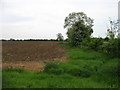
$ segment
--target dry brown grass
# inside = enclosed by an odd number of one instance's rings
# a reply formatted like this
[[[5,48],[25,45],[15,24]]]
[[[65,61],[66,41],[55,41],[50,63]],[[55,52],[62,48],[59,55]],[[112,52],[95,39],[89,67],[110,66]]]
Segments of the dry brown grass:
[[[43,70],[43,68],[48,62],[55,61],[66,61],[66,56],[64,48],[57,44],[60,42],[41,41],[6,41],[2,43],[3,45],[2,50],[3,48],[2,55],[3,68],[12,68],[17,67],[26,69],[30,70],[35,71]]]

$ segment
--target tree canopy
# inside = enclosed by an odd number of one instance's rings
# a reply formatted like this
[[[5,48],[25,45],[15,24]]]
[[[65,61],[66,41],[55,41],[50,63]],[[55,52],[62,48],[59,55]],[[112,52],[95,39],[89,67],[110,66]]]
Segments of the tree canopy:
[[[64,38],[61,33],[58,33],[57,36],[57,40],[59,41],[63,41],[64,39]]]
[[[72,12],[74,13],[70,13],[65,19],[64,28],[67,28],[68,29],[67,33],[69,44],[70,42],[73,46],[77,46],[80,45],[80,44],[83,40],[84,38],[89,37],[90,37],[90,36],[93,32],[92,25],[93,27],[93,18],[92,20],[89,16],[88,18],[87,15],[82,12],[77,12],[79,13]]]
[[[65,18],[64,27],[65,28],[69,27],[67,28],[73,27],[71,26],[77,22],[81,21],[82,24],[86,26],[92,27],[93,25],[93,18],[92,20],[89,16],[88,18],[86,14],[82,12],[77,12],[79,13],[72,12],[74,13],[71,13]]]

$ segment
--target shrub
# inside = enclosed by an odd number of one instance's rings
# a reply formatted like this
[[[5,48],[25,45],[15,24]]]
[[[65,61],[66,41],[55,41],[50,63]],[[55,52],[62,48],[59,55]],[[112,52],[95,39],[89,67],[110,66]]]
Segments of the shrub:
[[[105,41],[109,41],[109,37],[105,37],[104,40]]]
[[[99,71],[98,71],[97,76],[98,76],[97,78],[99,81],[104,81],[107,84],[113,86],[113,85],[116,85],[115,87],[117,87],[118,84],[119,73],[120,69],[118,67],[120,67],[118,66],[119,64],[118,64],[118,61],[119,59],[116,58],[116,59],[114,58],[114,59],[110,59],[110,61],[105,63],[105,64],[102,65],[101,68],[99,68]],[[100,77],[98,78],[98,77]]]
[[[100,50],[101,46],[103,43],[103,39],[101,38],[88,38],[84,39],[84,41],[82,43],[83,46],[88,48],[91,49],[96,50]]]
[[[85,38],[82,42],[82,43],[81,47],[85,48],[89,48],[89,45],[91,41],[91,38],[87,37],[89,38]]]
[[[73,65],[70,67],[70,65],[65,66],[67,67],[64,66],[64,68],[63,66],[65,73],[75,76],[88,78],[89,77],[94,73],[95,69],[87,65],[82,66],[84,67]]]
[[[57,74],[55,75],[62,74],[64,72],[63,68],[60,67],[60,63],[56,62],[52,63],[50,63],[45,66],[44,72],[52,74]]]
[[[109,64],[108,64],[102,68],[101,74],[102,73],[104,73],[104,75],[112,77],[116,77],[116,79],[118,75],[119,76],[118,74],[119,70],[118,65],[116,63],[112,62]]]
[[[105,52],[114,57],[120,57],[120,39],[113,39],[109,40],[109,42],[103,44],[103,46],[104,52]]]
[[[70,74],[74,76],[81,76],[81,72],[80,68],[73,68],[69,69],[66,73]]]
[[[83,66],[85,67],[82,67],[81,71],[81,75],[82,77],[86,77],[86,78],[91,76],[94,72],[95,71],[94,68],[91,67],[87,65]]]
[[[87,48],[94,50],[101,51],[106,53],[110,55],[111,56],[116,57],[120,57],[120,39],[116,38],[117,39],[111,39],[107,41],[106,39],[106,41],[101,38],[88,38],[84,39],[84,41],[82,43],[82,47]]]
[[[64,73],[69,74],[73,76],[76,76],[88,78],[89,77],[94,73],[95,69],[87,65],[85,65],[82,67],[74,65],[62,63],[50,63],[46,65],[44,71],[45,72],[51,74],[59,75],[62,74],[66,74]]]

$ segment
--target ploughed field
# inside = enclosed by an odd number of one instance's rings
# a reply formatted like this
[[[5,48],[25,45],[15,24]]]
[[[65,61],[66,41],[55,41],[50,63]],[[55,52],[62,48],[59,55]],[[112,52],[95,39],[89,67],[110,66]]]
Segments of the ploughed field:
[[[44,70],[43,69],[44,67],[47,63],[57,61],[66,61],[66,54],[64,48],[61,46],[57,44],[60,42],[44,41],[5,41],[3,42],[2,43],[2,67],[5,68],[23,68],[27,70],[36,71]]]

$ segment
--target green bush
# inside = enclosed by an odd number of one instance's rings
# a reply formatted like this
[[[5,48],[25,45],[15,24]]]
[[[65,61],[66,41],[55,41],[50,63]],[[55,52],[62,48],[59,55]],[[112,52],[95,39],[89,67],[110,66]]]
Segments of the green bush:
[[[70,74],[74,76],[78,76],[86,78],[90,77],[94,72],[94,70],[89,66],[83,66],[85,67],[77,68],[72,68],[67,72]]]
[[[70,74],[74,76],[81,76],[81,72],[80,68],[70,68],[69,70],[69,67],[66,73]]]
[[[66,74],[64,73],[69,74],[73,76],[85,77],[85,78],[89,77],[94,73],[95,69],[87,65],[85,65],[82,67],[70,64],[71,63],[65,63],[67,64],[63,63],[51,63],[47,64],[44,70],[44,72],[51,74],[59,75],[62,74]]]
[[[56,74],[56,75],[64,73],[64,72],[63,68],[60,67],[60,63],[56,62],[52,62],[54,63],[50,63],[45,66],[44,72],[52,74]]]
[[[85,78],[89,77],[94,73],[95,69],[96,68],[93,68],[87,65],[84,65],[84,67],[82,67],[81,72],[81,76],[83,77],[87,77]]]
[[[87,48],[98,51],[101,51],[106,53],[110,55],[111,56],[116,57],[120,57],[120,39],[116,38],[117,39],[111,39],[107,41],[106,41],[101,38],[88,38],[84,39],[84,41],[82,43],[82,47]]]
[[[81,77],[85,77],[86,78],[91,76],[94,72],[95,71],[96,71],[94,67],[87,65],[80,66],[82,65],[78,66],[80,65],[76,65],[69,63],[67,64],[63,64],[62,67],[64,69],[64,73],[66,73],[74,76]]]
[[[91,38],[87,37],[89,38],[85,38],[82,42],[82,43],[81,47],[86,48],[88,48],[91,41]]]
[[[113,87],[117,87],[118,83],[117,80],[118,82],[119,75],[119,71],[120,71],[118,67],[119,67],[118,64],[118,59],[114,59],[116,58],[112,59],[102,65],[101,68],[100,67],[97,73],[96,72],[97,75],[96,80],[100,81],[98,82],[105,81],[103,82],[111,86],[111,87],[115,86]],[[94,78],[95,80],[95,77]]]
[[[112,39],[110,40],[109,41],[109,42],[104,43],[103,46],[103,51],[114,57],[120,57],[120,39]]]
[[[101,73],[105,73],[103,74],[109,76],[113,77],[117,77],[118,75],[118,69],[119,69],[117,65],[114,65],[114,67],[111,63],[111,65],[106,66],[102,71]]]
[[[95,50],[100,50],[100,48],[103,43],[103,39],[101,38],[93,38],[90,43],[89,48]]]
[[[91,49],[96,50],[100,50],[101,47],[103,43],[103,39],[101,38],[88,38],[84,39],[84,41],[82,43],[83,46],[88,48]]]

